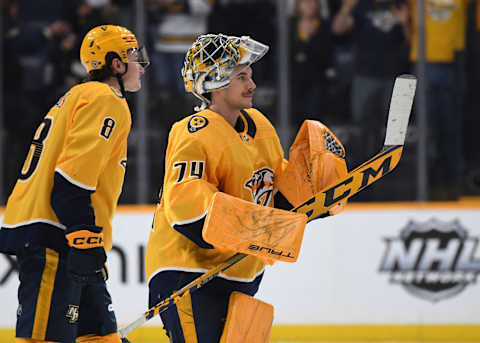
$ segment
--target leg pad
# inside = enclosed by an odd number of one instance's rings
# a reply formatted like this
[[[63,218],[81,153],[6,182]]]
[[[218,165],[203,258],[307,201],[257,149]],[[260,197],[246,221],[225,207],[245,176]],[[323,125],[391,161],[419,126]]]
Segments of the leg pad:
[[[274,309],[272,305],[256,299],[250,296],[240,292],[233,292],[230,297],[227,317],[223,333],[221,338],[220,343],[269,343],[271,330],[272,326]]]

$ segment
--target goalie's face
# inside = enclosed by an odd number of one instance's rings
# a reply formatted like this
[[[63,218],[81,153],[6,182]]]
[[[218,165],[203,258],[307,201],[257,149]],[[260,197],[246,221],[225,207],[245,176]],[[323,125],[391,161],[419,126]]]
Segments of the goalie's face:
[[[252,107],[253,96],[256,85],[252,78],[252,71],[251,67],[244,65],[237,65],[234,69],[230,77],[231,80],[229,86],[216,92],[219,95],[224,98],[225,103],[235,110],[239,110]]]

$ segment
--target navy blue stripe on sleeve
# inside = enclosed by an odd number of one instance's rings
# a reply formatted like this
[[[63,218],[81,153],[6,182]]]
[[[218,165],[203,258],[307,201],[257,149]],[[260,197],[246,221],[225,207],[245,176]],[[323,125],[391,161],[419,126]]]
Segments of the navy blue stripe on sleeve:
[[[71,183],[56,171],[54,177],[54,183],[51,196],[51,205],[57,217],[64,226],[68,227],[78,225],[95,225],[95,214],[91,202],[91,196],[94,192],[79,187]]]

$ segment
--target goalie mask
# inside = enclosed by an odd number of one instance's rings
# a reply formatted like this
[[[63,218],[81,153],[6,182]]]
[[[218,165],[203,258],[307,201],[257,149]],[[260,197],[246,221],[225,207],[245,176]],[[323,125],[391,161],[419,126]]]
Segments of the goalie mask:
[[[238,65],[244,65],[248,66],[259,60],[265,55],[269,48],[268,46],[254,40],[247,36],[238,37],[219,34],[207,34],[199,36],[190,49],[186,53],[184,65],[181,72],[184,80],[186,91],[192,93],[202,101],[201,109],[205,109],[210,100],[205,97],[203,94],[227,87],[230,83],[230,76],[234,68]]]

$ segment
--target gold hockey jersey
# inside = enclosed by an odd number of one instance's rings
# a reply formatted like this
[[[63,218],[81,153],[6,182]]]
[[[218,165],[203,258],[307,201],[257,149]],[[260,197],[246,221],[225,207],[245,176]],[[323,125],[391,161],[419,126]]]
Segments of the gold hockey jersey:
[[[95,225],[103,227],[105,249],[109,250],[112,245],[112,220],[123,183],[126,165],[127,139],[131,125],[131,116],[126,100],[114,89],[102,82],[88,82],[73,87],[49,111],[36,131],[29,151],[19,178],[7,203],[2,229],[20,234],[22,229],[29,225],[37,223],[47,224],[56,228],[65,229],[64,225],[60,222],[50,204],[50,200],[55,172],[59,173],[71,183],[83,189],[92,191],[91,202],[95,216]]]
[[[427,62],[446,63],[450,63],[454,62],[456,51],[465,51],[467,12],[468,5],[472,0],[426,0],[425,5],[425,53]],[[409,0],[412,16],[412,37],[410,57],[412,61],[418,61],[418,40],[419,40],[417,28],[417,1],[413,0]]]
[[[259,111],[252,108],[242,111],[234,128],[221,115],[208,109],[187,117],[174,124],[170,132],[165,162],[165,174],[160,203],[157,205],[146,252],[146,273],[149,280],[158,273],[164,271],[173,271],[204,272],[216,266],[235,253],[203,248],[182,233],[193,229],[196,224],[201,227],[213,194],[220,191],[260,205],[273,206],[274,176],[284,168],[286,162],[283,157],[283,152],[279,139],[273,126]],[[245,260],[222,273],[220,277],[237,281],[251,281],[263,271],[265,265],[258,259],[249,255]]]

